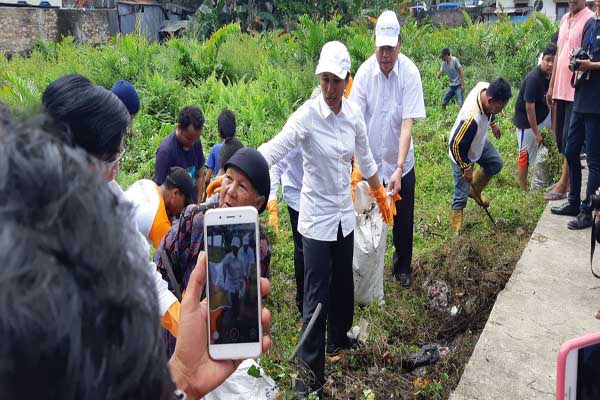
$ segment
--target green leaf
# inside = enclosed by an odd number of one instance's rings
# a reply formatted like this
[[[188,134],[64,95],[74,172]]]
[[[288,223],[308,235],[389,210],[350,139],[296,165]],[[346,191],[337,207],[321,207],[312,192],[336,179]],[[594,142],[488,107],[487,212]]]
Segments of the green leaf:
[[[248,370],[248,375],[253,376],[251,377],[257,378],[261,377],[261,373],[259,368],[255,365],[252,365]]]

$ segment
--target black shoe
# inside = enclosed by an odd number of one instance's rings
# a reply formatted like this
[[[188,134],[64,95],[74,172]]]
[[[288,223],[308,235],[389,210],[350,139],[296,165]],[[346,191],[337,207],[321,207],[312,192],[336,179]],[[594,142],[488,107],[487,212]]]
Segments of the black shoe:
[[[406,289],[410,288],[412,281],[411,275],[408,273],[401,273],[397,275],[395,275],[396,280],[400,282],[401,287]]]
[[[579,206],[575,206],[567,202],[567,203],[564,204],[560,206],[556,206],[551,208],[551,213],[557,215],[574,216],[578,216],[578,215],[580,211],[580,207]]]
[[[577,215],[577,219],[570,221],[567,225],[569,229],[574,230],[579,230],[587,228],[592,226],[593,222],[593,218],[591,214],[585,212],[581,212]]]

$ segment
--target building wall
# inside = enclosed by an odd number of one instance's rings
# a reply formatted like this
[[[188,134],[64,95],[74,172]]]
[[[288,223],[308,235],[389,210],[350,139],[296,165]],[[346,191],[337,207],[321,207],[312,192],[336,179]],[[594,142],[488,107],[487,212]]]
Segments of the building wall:
[[[41,39],[58,41],[63,36],[74,36],[77,42],[96,45],[106,43],[112,34],[118,32],[118,18],[116,10],[94,10],[60,9],[48,9],[17,7],[0,7],[0,27],[12,27],[0,29],[0,51],[10,53],[25,52],[31,49],[35,40]]]

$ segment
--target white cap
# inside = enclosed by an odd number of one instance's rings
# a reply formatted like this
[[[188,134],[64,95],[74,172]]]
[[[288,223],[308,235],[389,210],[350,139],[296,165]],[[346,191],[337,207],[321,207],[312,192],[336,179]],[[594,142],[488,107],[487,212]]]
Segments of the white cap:
[[[235,247],[239,248],[241,247],[240,240],[237,236],[234,236],[232,239],[231,243],[231,247]]]
[[[245,234],[243,237],[242,241],[243,245],[249,245],[250,243],[250,238],[249,234]]]
[[[400,32],[400,25],[394,11],[387,10],[380,15],[377,21],[375,30],[376,38],[376,47],[390,46],[393,47],[397,45]]]
[[[332,41],[327,43],[323,46],[321,51],[318,65],[317,65],[315,74],[320,74],[326,72],[333,73],[341,79],[345,79],[350,72],[351,64],[349,53],[345,45],[338,41]]]

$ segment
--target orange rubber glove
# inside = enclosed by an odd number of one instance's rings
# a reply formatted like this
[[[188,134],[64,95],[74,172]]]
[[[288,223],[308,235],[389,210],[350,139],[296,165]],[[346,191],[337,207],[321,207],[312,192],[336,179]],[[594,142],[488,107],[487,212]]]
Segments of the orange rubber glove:
[[[180,316],[180,302],[176,300],[169,308],[165,314],[161,317],[160,322],[163,328],[167,330],[176,338],[178,334],[178,328]]]
[[[393,216],[390,210],[387,200],[387,195],[384,185],[379,185],[381,186],[377,189],[370,188],[371,193],[376,200],[380,213],[384,222],[388,224],[393,224]]]
[[[277,235],[279,234],[278,211],[278,200],[274,199],[269,201],[268,200],[267,206],[268,214],[268,225],[272,227]]]
[[[363,177],[359,169],[359,165],[355,162],[353,165],[351,177],[351,191],[353,203],[355,200],[356,194],[356,190],[358,183],[362,181]]]
[[[223,178],[223,176],[222,175],[217,177],[207,186],[206,191],[207,197],[213,196],[215,193],[219,193],[220,191]]]
[[[399,194],[397,193],[391,197],[390,202],[389,208],[392,215],[393,216],[397,215],[396,204],[395,206],[396,201],[402,200]]]

